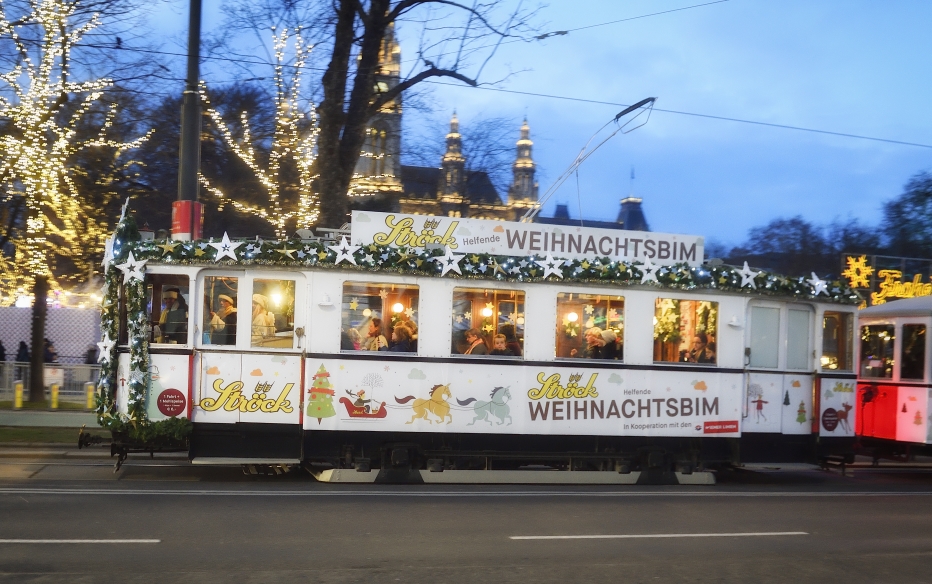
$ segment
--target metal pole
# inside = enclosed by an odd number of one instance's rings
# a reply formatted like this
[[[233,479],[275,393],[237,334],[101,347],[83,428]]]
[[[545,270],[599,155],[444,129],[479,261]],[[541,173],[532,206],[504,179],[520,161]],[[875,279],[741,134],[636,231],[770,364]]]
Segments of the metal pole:
[[[200,129],[201,115],[198,88],[199,82],[199,55],[201,16],[201,0],[189,0],[189,25],[187,71],[186,83],[183,97],[178,179],[178,201],[173,207],[172,238],[178,240],[189,240],[198,236],[200,229],[200,209],[196,202],[198,198],[198,176],[200,164]]]

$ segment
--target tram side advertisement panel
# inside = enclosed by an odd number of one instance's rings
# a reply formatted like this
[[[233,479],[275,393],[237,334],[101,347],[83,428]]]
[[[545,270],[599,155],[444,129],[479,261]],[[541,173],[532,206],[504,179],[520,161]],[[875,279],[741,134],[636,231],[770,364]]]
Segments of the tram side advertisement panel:
[[[819,419],[820,437],[851,437],[855,435],[857,407],[856,409],[855,379],[822,378],[819,383],[820,397],[820,415]]]
[[[650,436],[690,437],[703,436],[740,437],[742,375],[716,372],[599,369],[582,364],[577,367],[530,367],[487,364],[372,362],[308,358],[307,362],[304,428],[311,430],[342,430],[563,435]]]

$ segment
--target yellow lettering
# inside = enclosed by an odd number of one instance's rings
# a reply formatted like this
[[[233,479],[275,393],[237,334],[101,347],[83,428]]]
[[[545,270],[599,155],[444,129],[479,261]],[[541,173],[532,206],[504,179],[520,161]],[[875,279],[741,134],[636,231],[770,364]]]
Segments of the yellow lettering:
[[[231,411],[227,407],[227,402],[236,400],[240,395],[240,391],[243,387],[243,383],[239,381],[233,382],[222,388],[223,380],[218,378],[213,384],[213,389],[220,394],[216,399],[207,398],[200,400],[200,408],[206,411],[217,411],[222,407]]]

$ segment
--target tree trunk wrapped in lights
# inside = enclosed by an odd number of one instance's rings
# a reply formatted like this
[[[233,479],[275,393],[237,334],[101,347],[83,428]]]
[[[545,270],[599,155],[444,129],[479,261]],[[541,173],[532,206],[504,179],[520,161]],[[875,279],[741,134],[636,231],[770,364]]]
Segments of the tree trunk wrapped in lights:
[[[302,109],[301,88],[303,69],[311,49],[303,40],[299,30],[293,32],[294,65],[285,65],[285,53],[289,43],[289,29],[284,29],[273,38],[276,61],[274,74],[275,96],[275,126],[267,161],[264,169],[254,146],[247,112],[242,112],[240,116],[241,135],[235,135],[218,111],[210,106],[207,91],[202,89],[202,93],[207,115],[227,147],[250,169],[267,193],[269,201],[265,204],[253,204],[233,198],[211,184],[210,180],[201,174],[200,179],[206,190],[220,200],[221,209],[226,202],[237,210],[262,218],[272,225],[278,238],[285,238],[293,229],[309,228],[317,221],[319,213],[319,201],[312,187],[318,133],[316,108],[310,103]]]
[[[99,17],[77,18],[78,5],[57,0],[29,0],[22,15],[10,15],[6,5],[0,5],[0,43],[6,44],[16,56],[15,63],[0,75],[0,119],[4,120],[0,142],[0,177],[3,202],[22,209],[22,217],[10,220],[11,242],[16,250],[11,255],[0,253],[0,304],[10,304],[18,297],[28,294],[36,277],[47,277],[52,290],[60,288],[55,268],[58,261],[67,257],[77,272],[88,273],[90,254],[102,249],[107,230],[105,222],[99,220],[100,202],[90,203],[76,187],[81,170],[75,166],[74,159],[87,150],[104,148],[115,161],[140,144],[145,137],[129,142],[119,142],[107,138],[117,113],[116,106],[101,103],[101,97],[112,84],[108,79],[72,82],[72,50],[88,33],[99,26]]]

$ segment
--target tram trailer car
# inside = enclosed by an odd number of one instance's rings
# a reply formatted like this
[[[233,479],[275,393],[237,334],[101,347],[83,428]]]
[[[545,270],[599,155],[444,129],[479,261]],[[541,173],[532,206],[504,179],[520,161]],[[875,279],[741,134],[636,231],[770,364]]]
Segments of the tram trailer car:
[[[927,332],[932,324],[932,297],[926,296],[895,301],[866,308],[859,312],[858,380],[856,429],[861,452],[874,456],[875,460],[888,457],[908,459],[917,454],[928,454],[932,449],[932,418],[929,414],[929,407],[932,403],[932,387],[929,369],[931,345],[927,342]]]
[[[115,251],[105,311],[100,411],[103,425],[116,426],[117,451],[148,448],[125,432],[127,420],[154,427],[179,418],[192,421],[188,455],[195,464],[302,464],[358,469],[504,469],[543,466],[573,470],[690,470],[748,460],[815,460],[821,455],[851,449],[854,432],[852,346],[857,296],[823,280],[788,280],[752,270],[702,264],[702,239],[653,233],[575,229],[580,235],[630,243],[616,255],[559,254],[550,231],[551,252],[539,254],[510,231],[559,228],[530,224],[355,212],[353,238],[339,242],[205,242],[137,242]],[[384,243],[403,223],[444,235],[444,252]],[[663,241],[698,243],[688,262],[663,265],[657,252]],[[468,244],[496,236],[510,243],[480,251]],[[371,237],[355,229],[362,216],[383,229]],[[653,258],[629,245],[652,239]]]

